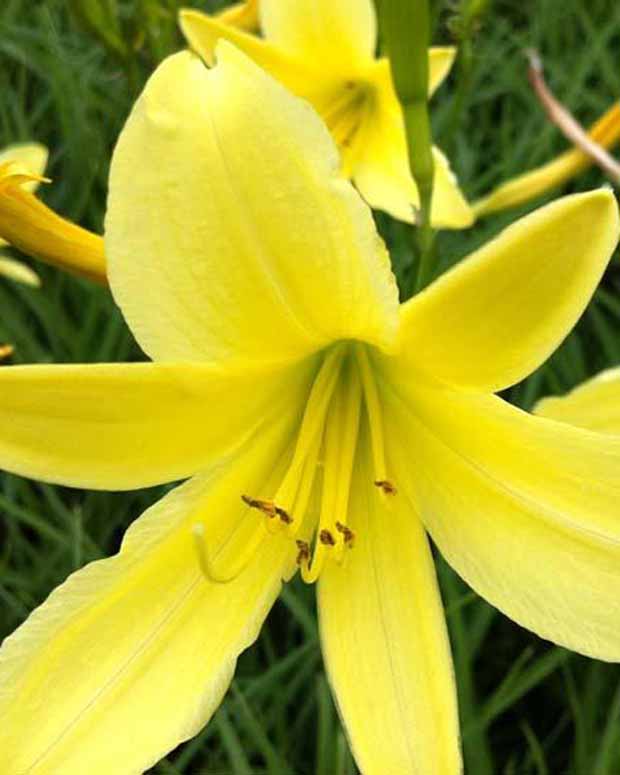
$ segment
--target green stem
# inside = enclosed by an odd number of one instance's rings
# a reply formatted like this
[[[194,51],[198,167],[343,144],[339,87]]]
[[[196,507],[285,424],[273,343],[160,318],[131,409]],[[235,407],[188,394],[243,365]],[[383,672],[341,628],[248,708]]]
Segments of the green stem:
[[[428,0],[381,0],[377,7],[389,55],[392,77],[396,94],[402,106],[408,150],[409,166],[419,194],[419,207],[416,214],[417,244],[419,259],[415,290],[419,291],[429,282],[432,272],[432,258],[433,232],[431,222],[431,211],[434,181],[434,162],[432,152],[432,135],[428,107],[429,62],[428,51],[430,40],[430,13]]]

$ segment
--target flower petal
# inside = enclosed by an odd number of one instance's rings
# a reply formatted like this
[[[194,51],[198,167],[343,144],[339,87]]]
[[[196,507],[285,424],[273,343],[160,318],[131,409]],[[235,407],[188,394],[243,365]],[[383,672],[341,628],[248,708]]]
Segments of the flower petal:
[[[16,162],[21,166],[28,170],[36,177],[41,176],[45,170],[48,158],[48,149],[43,145],[36,143],[22,143],[8,146],[3,149],[0,153],[0,165],[10,162]],[[23,188],[32,193],[39,185],[39,180],[33,180],[23,184]],[[6,246],[9,243],[4,239],[0,237],[0,247]]]
[[[620,438],[592,432],[527,414],[494,396],[462,392],[418,382],[394,387],[398,395],[388,400],[388,422],[398,429],[401,454],[410,454],[411,463],[409,479],[397,482],[415,501],[422,520],[451,566],[480,594],[521,625],[554,642],[595,658],[617,661],[620,654]]]
[[[0,252],[0,276],[5,277],[20,283],[34,287],[40,287],[41,283],[40,278],[30,267],[23,263],[12,259]]]
[[[343,565],[328,564],[319,580],[319,606],[323,651],[331,684],[359,769],[366,775],[456,775],[461,772],[457,707],[450,651],[431,553],[423,529],[407,499],[400,494],[387,502],[372,484],[373,470],[365,454],[355,474],[350,513],[356,540]]]
[[[620,368],[613,368],[602,372],[595,377],[583,383],[564,396],[547,397],[538,402],[534,409],[535,413],[544,417],[600,432],[620,434]]]
[[[405,132],[401,108],[395,95],[387,61],[378,60],[372,78],[375,90],[372,110],[368,111],[358,144],[359,149],[352,175],[358,190],[372,207],[386,211],[399,220],[414,222],[414,209],[419,203],[417,189],[410,173]],[[447,159],[438,149],[434,149],[435,171],[435,185],[432,204],[432,221],[435,226],[450,228],[463,228],[473,224],[473,214],[460,189]],[[439,83],[448,71],[454,56],[450,49],[430,49],[431,88]]]
[[[171,57],[158,68],[135,107],[122,134],[113,159],[106,230],[106,249],[112,290],[140,344],[156,360],[279,361],[302,356],[339,339],[355,338],[389,349],[394,343],[398,322],[397,290],[385,248],[378,236],[370,213],[350,184],[338,175],[338,155],[325,127],[309,106],[292,96],[240,52],[222,40],[216,67],[209,71],[199,59],[186,52]]]
[[[223,461],[220,467],[179,487],[150,509],[129,530],[118,555],[89,565],[71,576],[4,644],[0,652],[0,769],[4,775],[19,775],[31,771],[71,775],[144,772],[178,744],[197,733],[218,706],[232,676],[238,655],[253,642],[285,576],[294,564],[290,543],[268,533],[247,568],[230,584],[210,583],[202,576],[193,546],[192,526],[202,522],[221,563],[227,545],[258,524],[254,515],[244,513],[239,494],[249,487],[260,493],[283,449],[283,423],[240,456]]]
[[[322,67],[327,70],[349,72],[353,67],[366,64],[374,57],[377,36],[375,11],[372,0],[296,0],[289,2],[278,0],[261,0],[260,10],[261,24],[265,37],[299,59],[321,62]]]
[[[401,307],[401,347],[408,366],[454,384],[489,391],[497,391],[519,381],[535,369],[554,351],[578,320],[598,283],[618,241],[619,227],[618,208],[611,190],[601,189],[592,192],[565,197],[519,220]]]
[[[259,28],[259,0],[243,0],[225,8],[218,12],[217,16],[220,21],[244,30],[255,31]]]
[[[17,366],[0,369],[0,416],[3,430],[0,439],[0,468],[33,478],[78,487],[105,489],[131,489],[184,478],[196,472],[227,452],[234,449],[275,416],[295,411],[303,402],[312,367],[311,363],[296,368],[237,373],[204,364],[142,364]]]

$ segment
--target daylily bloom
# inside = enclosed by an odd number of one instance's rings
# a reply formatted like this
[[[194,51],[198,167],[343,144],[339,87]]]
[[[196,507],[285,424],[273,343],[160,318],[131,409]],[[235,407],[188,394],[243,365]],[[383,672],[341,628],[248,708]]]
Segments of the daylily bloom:
[[[0,192],[2,185],[2,180],[6,181],[12,170],[14,174],[18,169],[30,177],[29,181],[21,183],[24,189],[30,192],[34,192],[42,179],[48,159],[48,152],[44,145],[36,143],[12,144],[0,152]],[[40,286],[40,280],[34,271],[21,262],[12,259],[4,254],[1,249],[9,244],[0,237],[0,275],[19,282],[34,286]]]
[[[226,38],[246,53],[294,93],[308,100],[322,116],[341,152],[342,169],[370,205],[404,221],[412,222],[419,200],[416,186],[410,172],[402,111],[394,91],[388,58],[375,58],[376,41],[376,21],[373,0],[297,0],[293,2],[278,0],[261,0],[259,11],[264,40],[223,23],[221,19],[188,9],[181,12],[180,23],[187,41],[211,65],[217,39]],[[431,220],[437,227],[462,228],[471,225],[474,215],[462,194],[443,154],[435,148],[435,183]],[[430,79],[429,92],[433,93],[449,72],[456,51],[450,47],[438,47],[429,50]]]
[[[616,244],[619,230],[617,204],[607,189],[565,198],[521,220],[401,307],[386,251],[366,205],[340,173],[337,150],[319,117],[233,47],[222,42],[213,70],[187,51],[167,59],[152,76],[122,133],[112,161],[106,240],[111,290],[139,343],[154,362],[132,364],[16,366],[0,369],[0,466],[12,472],[75,487],[125,490],[189,477],[144,514],[129,530],[118,554],[73,573],[0,649],[0,772],[19,773],[135,773],[146,769],[205,724],[220,703],[240,653],[252,643],[282,584],[298,570],[307,582],[317,581],[322,645],[329,677],[357,763],[364,775],[456,775],[461,769],[456,698],[449,647],[426,528],[458,573],[495,606],[543,637],[597,658],[619,659],[620,440],[525,413],[492,395],[528,375],[553,351],[582,313]]]
[[[520,205],[566,182],[592,166],[592,158],[578,148],[572,148],[551,161],[535,169],[511,179],[500,185],[489,194],[471,205],[477,218],[499,211]],[[589,136],[596,143],[606,149],[612,148],[620,139],[620,102],[616,102],[590,127]]]
[[[38,199],[34,193],[36,186],[46,179],[41,176],[47,160],[47,150],[41,146],[28,144],[24,146],[11,146],[0,155],[0,245],[10,244],[25,253],[70,272],[100,282],[106,282],[106,272],[102,238],[61,217]],[[0,272],[33,284],[38,284],[38,278],[25,265],[3,258]]]
[[[615,367],[604,371],[578,386],[564,396],[547,397],[538,402],[534,409],[535,413],[545,417],[601,432],[620,434],[620,367]]]

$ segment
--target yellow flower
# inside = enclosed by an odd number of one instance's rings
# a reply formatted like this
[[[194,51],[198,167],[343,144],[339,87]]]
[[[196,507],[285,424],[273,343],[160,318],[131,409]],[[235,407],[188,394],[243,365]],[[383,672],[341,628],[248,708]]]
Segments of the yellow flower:
[[[362,195],[370,205],[404,221],[412,222],[414,210],[418,203],[418,193],[410,172],[402,112],[393,88],[388,59],[375,59],[376,24],[373,0],[296,0],[290,3],[279,0],[260,0],[260,17],[265,39],[260,39],[223,23],[221,19],[188,9],[181,12],[181,27],[191,46],[211,65],[217,39],[226,38],[253,58],[258,64],[277,78],[294,93],[310,101],[324,119],[340,149],[344,174],[352,179]],[[462,194],[443,154],[435,148],[435,184],[432,213],[433,224],[438,227],[461,228],[471,225],[474,215]],[[434,91],[446,76],[454,59],[454,48],[430,49],[430,92]]]
[[[620,434],[620,366],[602,372],[595,377],[581,384],[563,397],[550,397],[540,400],[534,410],[539,415],[559,421],[569,423],[596,431],[616,434]]]
[[[3,178],[7,178],[9,171],[19,169],[28,176],[31,180],[21,183],[25,190],[33,192],[41,180],[47,163],[48,151],[44,146],[36,143],[24,143],[7,146],[0,154],[0,192]],[[19,282],[37,287],[40,285],[40,280],[34,271],[21,262],[11,259],[2,252],[1,248],[5,247],[9,244],[0,237],[0,275]]]
[[[497,187],[488,195],[474,203],[472,207],[477,218],[502,210],[520,205],[564,183],[584,171],[593,164],[592,159],[578,148],[572,148],[551,161],[535,169],[511,179]],[[612,148],[620,139],[620,102],[616,102],[590,127],[589,134],[593,141],[605,148]]]
[[[107,282],[102,238],[62,218],[40,201],[34,194],[35,186],[45,179],[41,177],[47,160],[47,150],[42,146],[35,144],[9,146],[0,156],[0,245],[9,244],[28,254],[73,273],[103,283]],[[31,284],[39,284],[38,278],[27,266],[3,257],[0,261],[0,273]]]
[[[204,725],[222,700],[239,654],[252,643],[283,582],[296,572],[317,583],[322,645],[330,681],[359,767],[365,775],[455,775],[460,772],[457,709],[449,645],[425,527],[458,573],[496,607],[545,638],[603,660],[620,658],[620,630],[615,604],[620,594],[618,469],[620,440],[522,412],[493,395],[533,371],[560,343],[584,309],[617,242],[619,227],[616,202],[608,190],[567,197],[518,222],[401,307],[387,253],[375,230],[370,211],[339,171],[338,151],[311,106],[293,97],[233,47],[223,42],[211,71],[188,51],[171,57],[154,73],[121,135],[112,163],[106,241],[111,289],[140,345],[154,362],[137,364],[17,366],[0,369],[0,464],[9,471],[75,487],[129,489],[189,478],[134,522],[118,554],[74,573],[5,643],[0,653],[0,770],[4,775],[142,772]]]

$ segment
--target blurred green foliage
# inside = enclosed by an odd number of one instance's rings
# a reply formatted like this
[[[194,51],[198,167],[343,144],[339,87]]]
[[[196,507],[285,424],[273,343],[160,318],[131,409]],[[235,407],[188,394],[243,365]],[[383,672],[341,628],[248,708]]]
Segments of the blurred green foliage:
[[[4,0],[0,12],[0,145],[33,138],[51,146],[50,176],[55,180],[41,194],[58,211],[95,230],[102,231],[109,160],[117,135],[136,95],[156,62],[182,45],[175,23],[179,0]],[[556,130],[547,123],[527,84],[522,48],[533,45],[543,53],[550,85],[584,123],[592,122],[620,93],[620,4],[611,0],[462,0],[434,4],[435,42],[459,41],[463,48],[453,76],[433,100],[433,120],[437,144],[449,147],[454,167],[472,199],[510,176],[538,165],[566,146]],[[620,771],[620,668],[573,655],[542,641],[503,617],[468,589],[438,557],[439,576],[446,605],[458,681],[467,772],[473,775],[558,775],[617,775]],[[211,724],[195,739],[178,749],[152,771],[162,775],[209,772],[215,775],[353,775],[355,769],[329,693],[321,663],[312,589],[295,582],[286,587],[256,645],[242,656],[233,686]],[[161,488],[126,494],[75,491],[0,474],[0,636],[10,632],[67,574],[89,561],[116,551],[127,524],[161,494]],[[106,290],[41,266],[42,291],[0,280],[0,339],[16,345],[15,362],[76,362],[133,360],[143,358]],[[507,397],[527,409],[542,394],[564,391],[602,368],[620,363],[620,272],[615,261],[578,328],[551,360]],[[439,271],[455,262],[535,204],[490,218],[467,232],[441,233],[437,242]],[[410,227],[377,215],[404,293],[408,293],[413,278]],[[601,174],[594,169],[570,185],[574,191],[602,184]],[[188,4],[211,9],[220,4],[195,1]]]

